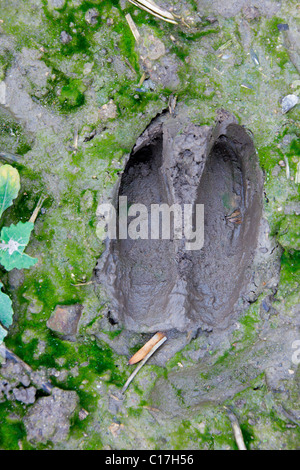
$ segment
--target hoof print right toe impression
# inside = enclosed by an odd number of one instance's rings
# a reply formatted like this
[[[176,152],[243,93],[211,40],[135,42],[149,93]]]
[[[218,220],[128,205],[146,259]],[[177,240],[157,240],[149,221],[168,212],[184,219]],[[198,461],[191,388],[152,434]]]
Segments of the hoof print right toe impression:
[[[215,128],[195,125],[188,120],[162,115],[155,119],[138,139],[126,166],[119,184],[116,205],[121,201],[126,202],[126,230],[130,236],[110,240],[106,251],[101,257],[96,270],[98,280],[105,286],[119,321],[128,329],[140,332],[168,331],[174,329],[183,332],[198,328],[225,327],[235,318],[242,304],[241,299],[249,280],[262,212],[262,197],[263,179],[252,139],[243,127],[237,124],[233,117],[227,115]],[[170,232],[161,233],[157,212],[162,217],[171,217]],[[141,211],[133,214],[130,207],[139,203]],[[142,238],[134,237],[143,225],[144,231],[139,232]],[[178,220],[182,222],[182,227],[178,226]]]

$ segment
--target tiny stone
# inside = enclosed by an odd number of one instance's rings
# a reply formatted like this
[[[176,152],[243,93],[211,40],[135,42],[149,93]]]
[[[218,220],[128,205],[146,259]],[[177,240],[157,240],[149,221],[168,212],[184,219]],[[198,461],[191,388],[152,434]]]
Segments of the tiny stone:
[[[20,376],[20,382],[21,382],[23,386],[28,387],[30,384],[30,379],[28,375],[24,374],[21,378]]]
[[[263,309],[267,312],[269,312],[270,308],[268,304],[264,301],[263,300],[262,305]]]
[[[212,24],[218,21],[219,20],[215,17],[213,16],[209,16],[204,19],[209,22],[211,24]]]
[[[92,25],[96,25],[98,21],[99,12],[98,11],[96,8],[91,8],[93,9],[90,9],[86,12],[85,17],[86,22]]]
[[[299,102],[299,97],[295,95],[291,94],[288,94],[290,95],[285,96],[282,101],[282,113],[284,114],[288,112],[290,110]]]
[[[62,31],[60,35],[60,40],[63,44],[67,44],[72,40],[72,36],[65,31]]]
[[[19,401],[25,404],[33,404],[35,401],[35,395],[36,391],[35,387],[32,386],[28,388],[18,387],[20,388],[15,388],[13,389],[13,393],[17,401]]]
[[[277,27],[279,31],[284,31],[289,30],[289,25],[287,24],[277,24]]]
[[[117,113],[117,107],[113,101],[114,100],[110,100],[110,101],[102,106],[99,111],[99,116],[102,121],[105,121],[109,119],[113,119],[116,117]]]
[[[83,307],[79,304],[76,304],[67,306],[59,305],[57,306],[47,322],[47,326],[52,330],[65,335],[76,334],[79,320],[80,319]]]
[[[81,409],[79,412],[78,416],[80,421],[84,420],[89,414],[85,409]]]

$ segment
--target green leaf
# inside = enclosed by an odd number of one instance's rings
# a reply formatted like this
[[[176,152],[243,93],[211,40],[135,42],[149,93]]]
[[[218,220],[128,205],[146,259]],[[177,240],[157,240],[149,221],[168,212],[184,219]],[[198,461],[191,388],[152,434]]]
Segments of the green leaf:
[[[16,198],[20,189],[20,179],[18,171],[10,165],[6,164],[0,167],[0,218],[3,213],[8,207],[12,205],[13,199]]]
[[[3,227],[0,237],[2,242],[0,245],[0,262],[8,272],[9,271],[15,268],[21,269],[25,268],[29,268],[35,264],[38,260],[25,254],[24,251],[29,241],[31,232],[33,230],[34,224],[30,222],[24,223],[20,222],[16,225],[12,224],[10,227]]]
[[[3,290],[1,290],[3,286],[1,282],[0,283],[0,344],[2,343],[4,338],[7,334],[7,330],[4,328],[9,328],[13,321],[13,315],[12,302],[8,295],[7,295],[1,291]]]
[[[2,290],[1,290],[3,286],[1,282],[0,283],[0,321],[5,328],[8,328],[12,323],[13,310],[12,309],[12,302],[9,296],[2,292]]]

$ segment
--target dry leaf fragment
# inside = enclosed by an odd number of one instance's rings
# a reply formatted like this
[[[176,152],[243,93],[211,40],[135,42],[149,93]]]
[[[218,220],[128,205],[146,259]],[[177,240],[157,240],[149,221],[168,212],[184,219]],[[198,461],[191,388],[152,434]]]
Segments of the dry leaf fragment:
[[[239,209],[237,209],[231,214],[227,216],[226,217],[227,220],[233,223],[237,224],[241,224],[242,222],[242,218],[241,213]]]
[[[163,334],[160,340],[155,344],[152,347],[148,353],[144,358],[137,366],[124,385],[121,391],[122,394],[124,394],[130,384],[136,375],[143,366],[148,360],[163,343],[167,340],[167,336]]]
[[[164,333],[158,332],[135,354],[129,359],[128,364],[132,365],[142,360],[150,351],[153,347],[155,345],[164,337],[166,336]]]

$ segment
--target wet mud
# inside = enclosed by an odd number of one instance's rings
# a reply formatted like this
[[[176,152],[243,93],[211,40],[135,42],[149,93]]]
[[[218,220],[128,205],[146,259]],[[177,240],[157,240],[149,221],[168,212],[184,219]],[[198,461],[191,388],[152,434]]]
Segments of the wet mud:
[[[154,120],[136,142],[122,176],[116,192],[116,208],[120,196],[127,196],[127,211],[134,204],[144,204],[148,210],[148,218],[146,222],[139,218],[139,222],[148,224],[148,239],[122,239],[110,240],[96,268],[96,278],[105,288],[110,299],[114,320],[130,330],[138,332],[174,331],[185,332],[199,328],[208,329],[216,327],[224,328],[232,322],[244,306],[243,297],[250,279],[252,262],[257,244],[262,211],[262,194],[263,180],[252,139],[247,131],[236,122],[235,118],[224,112],[215,127],[197,125],[184,118],[161,115]],[[151,208],[153,204],[177,205],[182,208],[183,220],[182,238],[174,236],[175,223],[171,224],[170,239],[155,239],[151,239]],[[201,249],[195,249],[197,239],[184,231],[184,216],[186,204],[193,208],[193,229],[200,239],[200,229],[197,225],[197,207],[204,204],[204,243]],[[134,217],[128,215],[128,228],[134,219],[142,214],[136,213]]]

